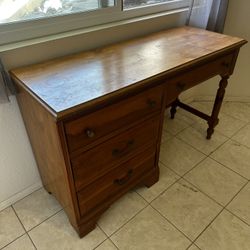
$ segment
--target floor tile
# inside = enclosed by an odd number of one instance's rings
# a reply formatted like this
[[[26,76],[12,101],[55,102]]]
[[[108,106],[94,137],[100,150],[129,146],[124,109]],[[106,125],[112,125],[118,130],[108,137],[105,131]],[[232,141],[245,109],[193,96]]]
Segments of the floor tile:
[[[210,140],[206,140],[206,131],[205,129],[201,129],[198,127],[189,127],[177,135],[177,137],[189,144],[193,146],[193,147],[207,155],[208,155],[218,148],[219,146],[225,142],[228,138],[217,132],[218,133],[215,132]]]
[[[200,192],[193,186],[183,180],[176,183],[170,188],[156,199],[152,204],[152,206],[162,213],[168,220],[172,222],[175,226],[192,240],[194,240],[215,217],[221,210],[223,208]]]
[[[232,139],[250,148],[250,124],[248,125],[243,128],[237,133],[232,137]]]
[[[236,119],[228,115],[221,113],[219,115],[219,122],[217,126],[216,125],[215,130],[228,137],[231,137],[238,131],[247,124],[246,123],[246,122]]]
[[[19,201],[13,205],[14,208],[17,214],[20,219],[26,230],[29,230],[57,212],[61,209],[61,207],[54,197],[46,192],[43,188],[34,192],[30,195]]]
[[[108,239],[104,241],[101,245],[94,249],[97,250],[117,250],[117,247]]]
[[[213,107],[214,103],[209,101],[194,101],[189,105],[192,107],[208,115],[210,115],[212,112]]]
[[[250,183],[248,183],[240,192],[228,206],[227,205],[228,210],[229,210],[243,220],[250,225]]]
[[[3,250],[35,250],[35,248],[28,236],[27,234],[26,234],[22,236],[10,244],[3,248]]]
[[[182,119],[178,119],[177,117],[174,119],[170,119],[169,117],[165,117],[163,126],[163,130],[173,135],[175,135],[182,131],[184,129],[190,126],[191,125]]]
[[[165,165],[170,168],[178,174],[183,175],[192,168],[203,159],[206,157],[206,156],[189,145],[182,141],[176,138],[172,138],[161,145],[160,157],[160,161]]]
[[[221,111],[226,114],[231,116],[235,118],[243,121],[250,122],[250,105],[249,107],[246,103],[234,102],[225,102],[222,107]]]
[[[174,138],[172,137],[174,136],[169,133],[165,131],[162,131],[162,134],[161,143],[163,143],[168,140],[172,138]]]
[[[202,249],[211,250],[249,250],[250,246],[250,227],[245,224],[237,218],[228,212],[224,210],[206,230],[198,239],[195,244]]]
[[[199,189],[224,206],[233,198],[242,187],[246,184],[247,180],[225,167],[209,158],[208,158],[203,161],[183,177],[186,179]]]
[[[197,116],[194,116],[190,113],[188,112],[188,114],[185,110],[178,108],[177,109],[177,113],[176,111],[175,117],[176,118],[172,119],[171,120],[170,109],[166,109],[165,112],[165,122],[169,120],[173,122],[174,124],[175,120],[175,119],[179,120],[186,123],[186,124],[191,125],[195,122],[195,119],[193,119]],[[183,111],[185,112],[182,112]],[[189,115],[190,114],[190,117]]]
[[[239,120],[225,114],[221,113],[219,115],[219,122],[217,126],[215,128],[215,132],[218,132],[223,135],[227,137],[231,137],[238,131],[247,124],[246,123],[246,122]],[[193,127],[197,128],[201,131],[206,131],[208,127],[207,122],[204,120],[200,119]]]
[[[177,180],[181,178],[168,168],[164,166],[160,163],[159,165],[160,169],[160,174],[159,181],[149,188],[145,187],[141,187],[136,190],[136,192],[140,194],[143,198],[149,202],[150,202],[163,192],[172,184]]]
[[[73,228],[70,224],[65,213],[62,211],[57,214],[36,227],[29,232],[29,234],[37,249],[42,250],[59,250],[57,249],[63,250],[67,249],[78,250],[89,250],[94,248],[98,246],[102,242],[107,238],[102,231],[98,227],[94,230],[81,239],[79,237]]]
[[[116,202],[103,214],[98,222],[98,224],[105,233],[109,236],[117,230],[137,213],[141,210],[146,207],[148,203],[135,192],[131,191],[132,192],[129,192]]]
[[[16,215],[11,207],[8,207],[0,212],[0,248],[4,247],[5,246],[19,237],[25,233],[24,229],[23,228]]]
[[[191,242],[161,216],[151,207],[147,207],[127,224],[123,227],[110,238],[116,245],[120,250],[143,250],[147,249],[154,250],[162,250],[171,249],[180,250],[185,249],[189,246]]]
[[[186,250],[199,250],[199,248],[195,245],[193,245]]]
[[[222,164],[226,166],[248,179],[250,179],[250,149],[234,141],[230,140],[229,140],[211,155],[211,157]]]

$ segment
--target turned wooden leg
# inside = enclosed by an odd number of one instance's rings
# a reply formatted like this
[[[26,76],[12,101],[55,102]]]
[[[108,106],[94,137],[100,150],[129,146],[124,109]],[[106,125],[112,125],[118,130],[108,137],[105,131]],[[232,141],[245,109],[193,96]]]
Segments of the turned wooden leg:
[[[178,99],[177,99],[172,103],[170,111],[171,117],[171,119],[174,119],[175,115],[177,110],[176,109],[178,105]]]
[[[208,126],[209,126],[207,130],[207,139],[210,139],[212,135],[214,132],[214,128],[218,123],[219,122],[218,115],[224,98],[225,92],[226,87],[227,87],[229,76],[223,76],[219,84],[219,88],[217,91],[217,93],[213,108],[212,113],[209,120],[208,121]]]

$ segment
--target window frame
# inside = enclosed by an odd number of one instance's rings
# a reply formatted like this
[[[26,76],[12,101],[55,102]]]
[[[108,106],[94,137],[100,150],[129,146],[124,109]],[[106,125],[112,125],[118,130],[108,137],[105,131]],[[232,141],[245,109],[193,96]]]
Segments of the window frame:
[[[59,34],[66,32],[88,28],[119,21],[129,20],[136,17],[144,17],[148,15],[166,12],[188,7],[190,3],[190,0],[174,0],[164,3],[160,3],[129,9],[123,9],[122,4],[122,0],[115,0],[115,6],[91,11],[50,17],[10,23],[4,24],[0,24],[0,45],[4,45],[36,38]]]

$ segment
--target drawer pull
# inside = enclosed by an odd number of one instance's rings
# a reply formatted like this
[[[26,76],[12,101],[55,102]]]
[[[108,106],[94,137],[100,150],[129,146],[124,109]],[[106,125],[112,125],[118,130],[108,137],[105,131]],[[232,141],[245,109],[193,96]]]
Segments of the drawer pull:
[[[186,85],[185,83],[178,82],[176,85],[177,90],[179,91],[183,91],[185,89]]]
[[[230,63],[226,62],[222,62],[222,66],[226,67],[227,69],[230,65]]]
[[[133,171],[131,168],[127,173],[127,175],[123,178],[119,179],[115,179],[114,182],[114,184],[121,185],[123,185],[127,183],[130,179],[132,177]]]
[[[147,103],[150,108],[154,108],[156,105],[157,104],[156,101],[149,99],[148,98]]]
[[[86,129],[85,131],[85,135],[86,134],[88,138],[93,138],[95,136],[95,132],[94,131],[90,129]]]
[[[114,156],[120,156],[124,154],[130,150],[128,149],[132,148],[130,147],[134,145],[134,140],[132,139],[128,141],[124,148],[120,149],[113,149],[112,154]]]

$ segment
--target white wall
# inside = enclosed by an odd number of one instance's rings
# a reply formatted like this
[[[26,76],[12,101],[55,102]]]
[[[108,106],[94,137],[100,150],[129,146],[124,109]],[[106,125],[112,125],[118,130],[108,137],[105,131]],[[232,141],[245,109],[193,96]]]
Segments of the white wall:
[[[229,1],[229,5],[228,12],[225,25],[224,33],[230,35],[236,36],[244,38],[249,41],[241,50],[239,55],[234,74],[232,76],[229,80],[229,84],[226,91],[226,100],[246,101],[250,103],[250,82],[249,77],[250,65],[250,30],[249,26],[250,20],[250,0],[233,0]],[[218,87],[219,78],[217,77],[203,84],[195,89],[195,99],[200,100],[211,100],[214,96],[214,94]]]
[[[35,190],[41,186],[40,178],[37,169],[20,114],[15,98],[13,97],[10,104],[0,104],[0,210]],[[166,17],[160,17],[146,21],[133,23],[117,27],[76,36],[18,49],[2,53],[0,55],[6,67],[9,69],[41,61],[60,56],[94,48],[127,39],[168,28],[185,24],[186,12],[183,13],[170,15]],[[192,91],[186,94],[186,98],[192,95]]]

